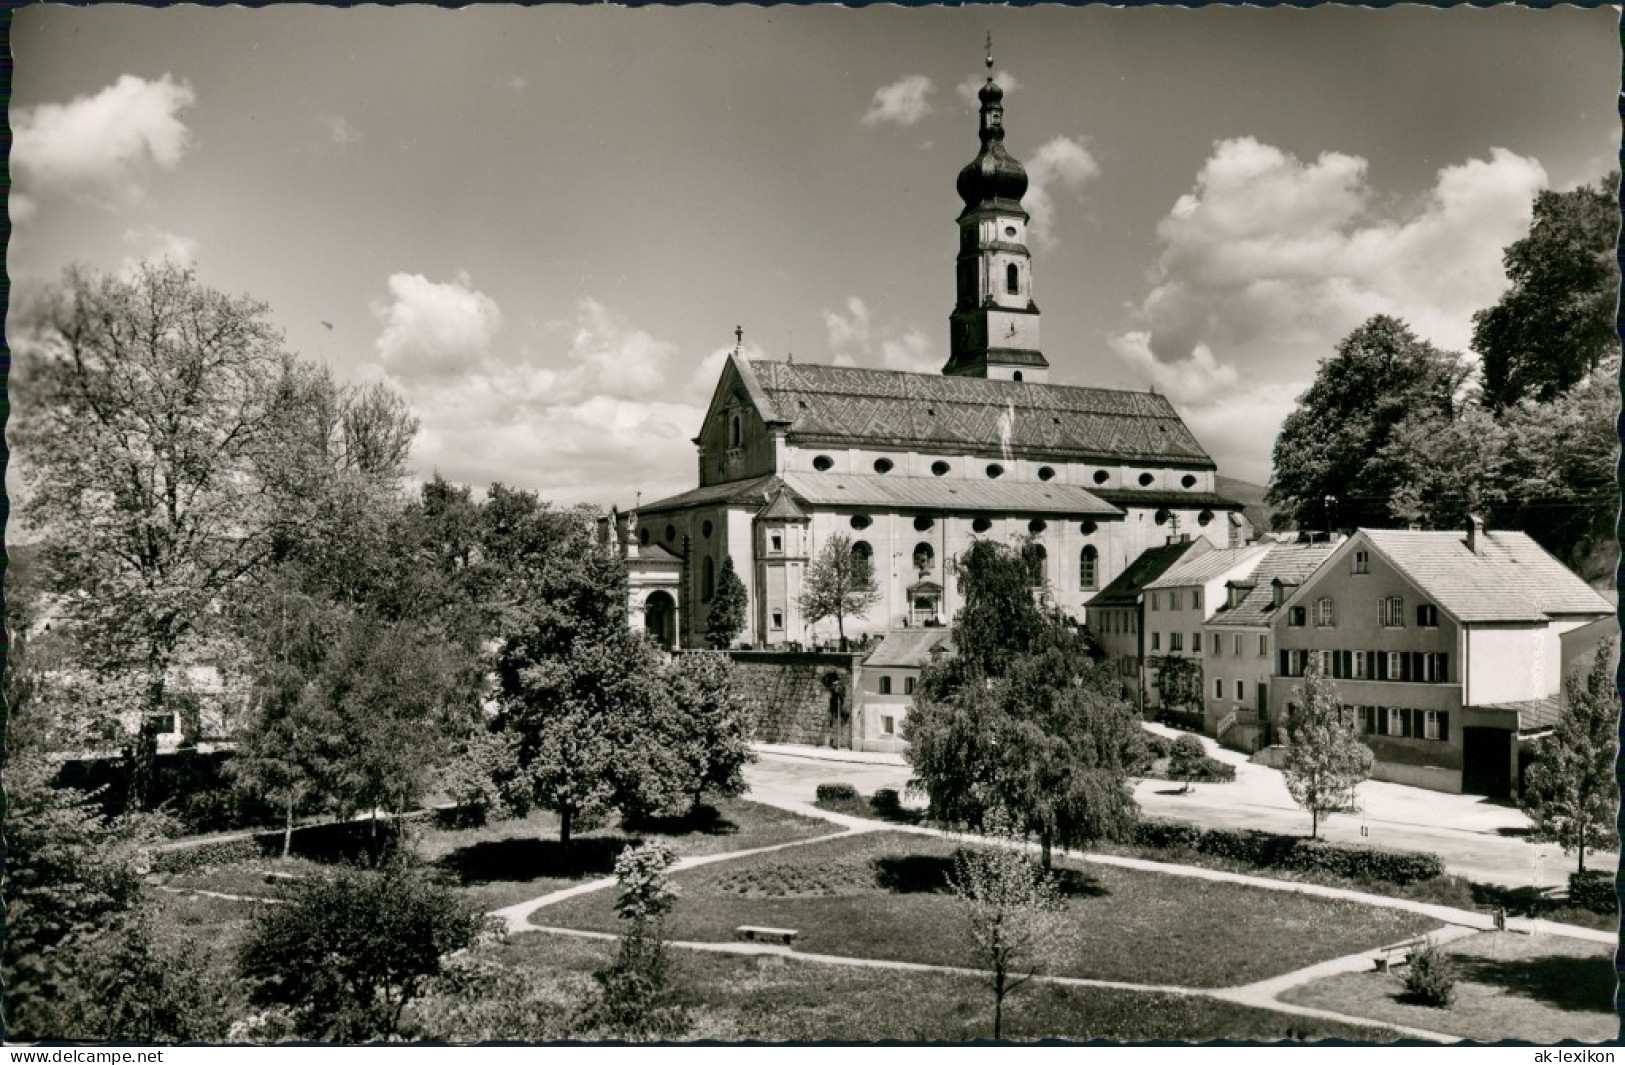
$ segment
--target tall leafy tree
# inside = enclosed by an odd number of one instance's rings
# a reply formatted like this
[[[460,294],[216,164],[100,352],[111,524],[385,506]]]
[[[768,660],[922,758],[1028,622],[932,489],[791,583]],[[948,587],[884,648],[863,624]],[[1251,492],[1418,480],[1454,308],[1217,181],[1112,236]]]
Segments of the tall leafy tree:
[[[1408,420],[1433,414],[1453,419],[1457,393],[1467,377],[1462,359],[1417,338],[1405,323],[1381,314],[1368,320],[1338,344],[1335,354],[1321,361],[1316,377],[1285,422],[1274,447],[1274,473],[1268,501],[1281,506],[1299,526],[1317,528],[1330,521],[1339,527],[1393,527],[1397,522],[1393,512],[1393,495],[1403,484],[1403,472],[1381,456],[1399,427]]]
[[[1461,529],[1469,516],[1487,517],[1501,512],[1506,500],[1507,433],[1489,412],[1477,403],[1464,405],[1456,416],[1430,409],[1411,414],[1395,428],[1386,445],[1378,453],[1375,460],[1391,472],[1395,487],[1389,498],[1389,511],[1395,522],[1430,529]]]
[[[844,632],[844,622],[847,617],[862,617],[882,599],[868,556],[852,552],[850,538],[838,533],[831,536],[807,569],[802,592],[797,604],[809,625],[833,617],[836,621],[841,650],[846,650],[847,642]]]
[[[1319,823],[1331,813],[1356,812],[1359,808],[1357,786],[1370,776],[1374,754],[1360,739],[1352,720],[1345,719],[1333,681],[1319,672],[1318,663],[1312,663],[1301,684],[1295,690],[1297,708],[1287,723],[1287,759],[1282,772],[1292,800],[1312,814],[1312,838],[1317,836]]]
[[[1474,315],[1473,347],[1482,357],[1485,398],[1493,408],[1504,407],[1526,397],[1549,400],[1585,378],[1618,346],[1614,316],[1620,285],[1616,248],[1620,224],[1617,171],[1596,185],[1560,192],[1545,189],[1536,196],[1530,233],[1506,248],[1503,260],[1510,286],[1495,305]]]
[[[13,426],[32,519],[48,538],[48,562],[57,588],[82,593],[67,600],[94,666],[141,674],[146,687],[139,705],[146,719],[164,710],[166,686],[189,638],[207,625],[220,598],[270,559],[283,521],[272,486],[288,443],[291,362],[263,304],[206,288],[187,267],[146,263],[127,279],[74,270],[25,314],[17,329],[23,414]],[[140,756],[150,763],[155,731],[144,728]],[[139,783],[150,776],[137,764],[135,803],[144,802]]]
[[[1614,640],[1601,642],[1585,678],[1576,673],[1567,678],[1563,712],[1551,736],[1541,746],[1539,757],[1529,766],[1520,803],[1531,818],[1537,839],[1558,843],[1566,853],[1578,852],[1578,870],[1584,873],[1587,850],[1617,839],[1613,830],[1619,795],[1615,767],[1618,748],[1618,722],[1621,710],[1620,695],[1615,679],[1616,662]]]
[[[657,747],[675,754],[673,770],[661,777],[659,790],[681,797],[684,807],[697,806],[707,794],[723,797],[739,796],[747,789],[742,770],[755,758],[750,748],[751,717],[732,662],[725,655],[694,653],[677,656],[665,673],[666,697],[657,704],[658,715],[649,732]],[[669,798],[665,805],[675,805]]]
[[[731,555],[724,558],[708,613],[706,624],[706,638],[714,649],[724,650],[731,646],[745,625],[747,605],[747,592],[737,573]]]

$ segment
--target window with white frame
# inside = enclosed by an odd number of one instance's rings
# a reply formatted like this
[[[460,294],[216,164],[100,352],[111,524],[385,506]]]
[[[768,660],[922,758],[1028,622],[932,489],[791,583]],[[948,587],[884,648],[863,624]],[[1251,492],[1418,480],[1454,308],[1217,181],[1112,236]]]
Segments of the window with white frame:
[[[1390,736],[1403,736],[1403,718],[1400,708],[1388,707],[1380,709],[1384,719],[1383,733]]]
[[[1322,597],[1317,600],[1316,607],[1316,624],[1320,627],[1331,627],[1334,623],[1334,617],[1333,600],[1329,597]]]
[[[1223,655],[1223,643],[1222,634],[1214,633],[1209,641],[1210,653],[1216,657]]]
[[[1333,652],[1329,650],[1321,650],[1317,652],[1319,672],[1326,677],[1330,677],[1333,671],[1332,664],[1332,660]]]
[[[1352,573],[1357,574],[1369,574],[1369,553],[1364,550],[1357,550],[1353,553],[1352,564]]]
[[[1368,666],[1367,651],[1353,651],[1352,656],[1352,679],[1365,679],[1368,675]]]
[[[1202,634],[1199,632],[1192,632],[1191,646],[1192,652],[1198,654],[1202,653],[1203,647]]]
[[[1258,637],[1258,656],[1267,658],[1269,655],[1269,638],[1267,634],[1260,634]]]
[[[1404,627],[1403,601],[1402,597],[1387,597],[1382,600],[1381,609],[1381,624],[1385,627]]]
[[[1235,700],[1239,702],[1245,701],[1245,682],[1238,679],[1235,683]]]
[[[1437,607],[1432,604],[1418,604],[1417,609],[1417,623],[1419,627],[1433,628],[1438,626],[1438,620]]]
[[[1291,627],[1302,627],[1306,625],[1307,621],[1307,612],[1305,607],[1299,606],[1294,606],[1289,609],[1288,614],[1288,625]]]
[[[1423,712],[1423,738],[1430,740],[1440,740],[1439,715],[1437,711],[1428,710]]]
[[[1169,633],[1169,650],[1172,652],[1183,652],[1183,634],[1178,632]]]
[[[878,684],[878,688],[879,694],[887,695],[892,694],[892,677],[883,674],[879,679]]]
[[[914,695],[916,686],[916,678],[911,676],[904,679],[904,695]]]
[[[1224,696],[1224,681],[1216,678],[1214,682],[1214,694],[1215,698],[1222,699]]]
[[[1243,635],[1239,634],[1233,634],[1232,645],[1232,655],[1239,658],[1243,655]]]
[[[1202,590],[1198,588],[1191,591],[1191,608],[1197,610],[1202,609]]]
[[[884,714],[881,718],[881,732],[885,735],[891,735],[895,734],[895,720],[893,716]]]
[[[1152,650],[1155,651],[1160,650],[1160,632],[1152,632],[1150,635],[1150,645]]]
[[[1160,608],[1160,595],[1156,592],[1152,592],[1150,596],[1150,607],[1152,611],[1158,611]]]
[[[1403,676],[1403,652],[1391,651],[1387,653],[1387,679],[1391,681],[1401,680]]]
[[[771,627],[775,630],[782,630],[783,626],[783,617],[782,612],[778,610],[773,610],[771,616]]]

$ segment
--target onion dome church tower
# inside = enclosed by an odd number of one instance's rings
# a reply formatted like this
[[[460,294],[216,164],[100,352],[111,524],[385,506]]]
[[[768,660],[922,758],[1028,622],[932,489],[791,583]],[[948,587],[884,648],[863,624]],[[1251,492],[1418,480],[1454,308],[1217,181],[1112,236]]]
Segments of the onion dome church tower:
[[[979,92],[981,148],[976,158],[958,173],[957,190],[965,206],[958,218],[960,241],[957,263],[957,300],[951,320],[950,359],[941,372],[948,375],[1044,382],[1049,364],[1040,350],[1038,308],[1032,297],[1031,255],[1025,243],[1029,217],[1020,204],[1029,184],[1025,168],[1004,149],[1003,92],[993,79],[991,45],[989,40],[986,83]]]

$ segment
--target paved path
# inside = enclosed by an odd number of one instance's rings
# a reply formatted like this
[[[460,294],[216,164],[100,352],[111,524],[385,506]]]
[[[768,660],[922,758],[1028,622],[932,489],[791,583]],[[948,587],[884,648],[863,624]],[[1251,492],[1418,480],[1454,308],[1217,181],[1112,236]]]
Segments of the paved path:
[[[1514,808],[1476,796],[1444,793],[1372,780],[1360,786],[1364,815],[1335,816],[1321,826],[1321,836],[1333,841],[1439,853],[1449,872],[1477,882],[1510,887],[1564,887],[1574,862],[1553,845],[1535,846],[1519,835],[1529,826],[1525,816]],[[1198,784],[1183,795],[1172,781],[1145,779],[1134,789],[1145,815],[1189,821],[1206,827],[1253,828],[1288,834],[1306,834],[1308,816],[1292,802],[1279,771],[1249,762],[1243,754],[1222,749],[1211,738],[1199,737],[1212,756],[1236,766],[1237,780],[1222,784]],[[847,781],[866,793],[885,787],[905,791],[910,772],[902,755],[758,745],[760,760],[746,769],[752,798],[777,805],[781,799],[810,804],[818,783]],[[1160,725],[1147,725],[1148,730],[1169,736],[1181,734]],[[1614,860],[1606,855],[1599,857],[1600,867]]]

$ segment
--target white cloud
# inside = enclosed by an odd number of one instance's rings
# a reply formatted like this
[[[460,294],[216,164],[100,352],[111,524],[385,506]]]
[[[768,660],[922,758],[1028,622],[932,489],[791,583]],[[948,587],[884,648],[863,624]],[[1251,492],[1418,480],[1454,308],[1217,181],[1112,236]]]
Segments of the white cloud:
[[[516,93],[523,92],[529,85],[528,79],[521,75],[516,74],[508,78],[505,83],[507,88]]]
[[[1502,149],[1438,171],[1433,188],[1412,204],[1397,203],[1369,186],[1365,159],[1329,151],[1308,163],[1249,137],[1218,142],[1189,193],[1179,198],[1157,228],[1162,248],[1150,275],[1148,293],[1131,311],[1132,327],[1109,339],[1111,350],[1178,405],[1190,426],[1228,474],[1266,479],[1275,435],[1318,360],[1333,353],[1337,342],[1374,313],[1402,317],[1421,336],[1446,349],[1464,350],[1470,341],[1472,312],[1494,303],[1506,285],[1501,262],[1502,248],[1528,231],[1532,198],[1548,181],[1540,163]]]
[[[153,82],[127,73],[95,95],[77,97],[68,104],[46,104],[13,112],[12,166],[17,177],[33,192],[49,188],[111,207],[140,198],[142,176],[151,168],[174,169],[190,146],[191,134],[181,116],[195,101],[195,93],[187,83],[174,81],[168,74]]]
[[[167,260],[182,265],[195,264],[198,246],[198,240],[169,232],[150,225],[128,228],[123,236],[124,242],[132,248],[133,254],[124,260],[120,268],[121,276],[131,276],[141,260],[156,262]]]
[[[1065,136],[1057,136],[1040,147],[1026,166],[1029,178],[1029,188],[1023,202],[1031,218],[1029,230],[1034,239],[1035,249],[1048,250],[1058,243],[1054,228],[1056,210],[1053,190],[1058,189],[1077,194],[1088,181],[1099,175],[1099,167],[1093,156],[1081,142]]]
[[[420,274],[396,273],[389,278],[390,300],[373,307],[384,327],[375,345],[385,370],[397,379],[444,378],[469,372],[483,366],[491,353],[491,344],[503,321],[495,300],[471,287],[471,280],[464,273],[452,282],[434,283]]]
[[[862,124],[873,127],[885,123],[891,123],[905,127],[914,125],[933,111],[928,98],[936,87],[930,78],[922,75],[907,75],[877,90],[869,109],[862,118]]]
[[[330,141],[342,147],[346,147],[360,142],[363,138],[362,132],[354,127],[344,116],[332,114],[320,114],[317,120],[326,132]]]
[[[1471,337],[1471,313],[1494,302],[1505,287],[1501,250],[1527,231],[1533,194],[1547,183],[1541,164],[1503,149],[1438,171],[1434,187],[1414,205],[1392,205],[1368,185],[1366,160],[1330,151],[1309,163],[1248,137],[1218,142],[1190,192],[1179,199],[1157,228],[1162,250],[1151,273],[1151,289],[1134,310],[1136,342],[1126,332],[1113,347],[1132,360],[1150,352],[1162,361],[1183,357],[1203,344],[1219,362],[1240,362],[1249,375],[1301,374],[1303,365],[1331,353],[1338,340],[1374,313],[1403,317],[1422,336],[1448,349],[1465,349]]]
[[[979,109],[980,105],[978,94],[986,80],[985,76],[972,75],[956,86],[956,92],[965,105],[973,109]],[[1022,87],[1014,76],[1007,71],[999,70],[993,76],[995,82],[1007,96]]]
[[[843,311],[823,310],[822,315],[826,329],[828,347],[835,365],[869,367],[920,373],[935,373],[944,360],[924,332],[916,327],[902,329],[873,326],[868,306],[858,296],[848,296]]]

